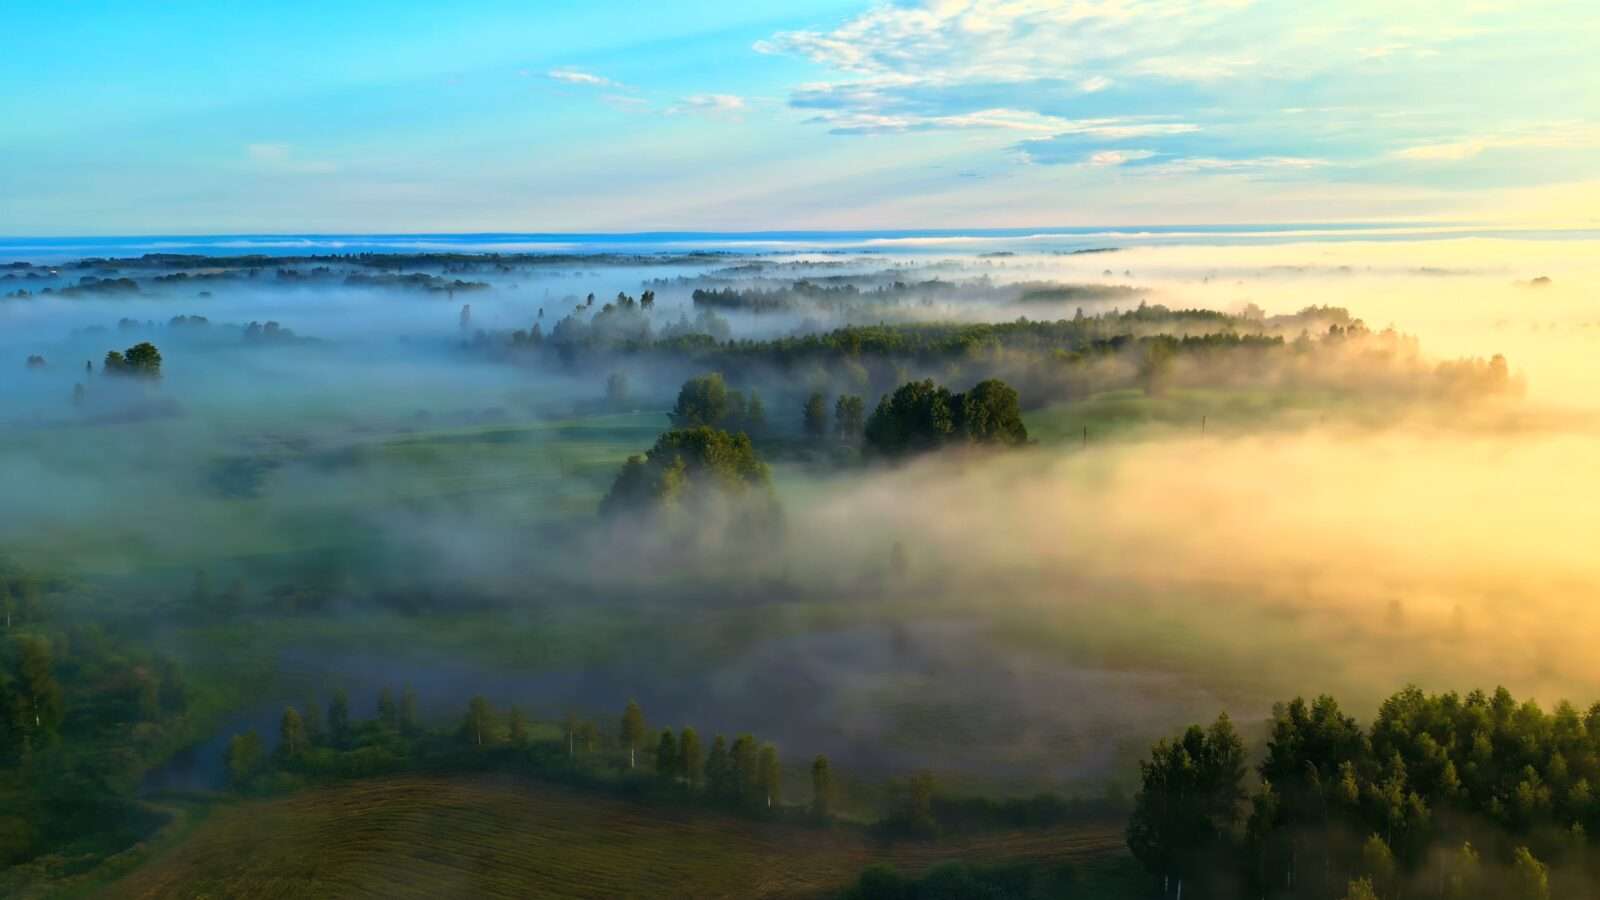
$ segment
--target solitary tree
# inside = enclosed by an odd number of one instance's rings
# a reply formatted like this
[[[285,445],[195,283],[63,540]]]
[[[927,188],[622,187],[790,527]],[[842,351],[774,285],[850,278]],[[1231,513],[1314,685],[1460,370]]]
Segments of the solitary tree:
[[[630,770],[636,766],[636,755],[646,736],[646,729],[642,711],[636,701],[630,699],[621,718],[620,736],[629,753],[629,764]]]

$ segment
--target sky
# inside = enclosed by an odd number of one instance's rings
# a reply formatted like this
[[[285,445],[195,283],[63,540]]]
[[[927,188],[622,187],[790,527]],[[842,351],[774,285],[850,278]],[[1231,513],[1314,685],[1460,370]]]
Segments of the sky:
[[[298,2],[243,4],[7,0],[5,54],[0,63],[0,235],[523,231],[767,230],[1437,220],[1596,227],[1600,213],[1600,2],[1210,0],[984,0],[872,3],[821,0],[718,2]]]

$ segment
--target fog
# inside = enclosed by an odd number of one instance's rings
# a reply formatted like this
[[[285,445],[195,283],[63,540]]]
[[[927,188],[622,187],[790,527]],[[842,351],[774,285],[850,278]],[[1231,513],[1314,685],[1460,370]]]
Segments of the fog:
[[[155,275],[205,271],[197,264],[6,268],[0,296],[0,553],[75,586],[74,614],[150,629],[174,653],[214,667],[218,631],[268,621],[238,645],[285,676],[264,707],[315,686],[417,683],[434,714],[448,715],[475,690],[552,715],[572,706],[605,714],[638,695],[656,721],[768,733],[799,755],[825,751],[862,770],[892,774],[931,765],[971,777],[1060,783],[1132,775],[1128,761],[1152,738],[1225,707],[1248,726],[1292,694],[1337,693],[1362,714],[1406,681],[1441,690],[1503,685],[1546,701],[1600,699],[1600,668],[1587,649],[1600,573],[1600,367],[1594,366],[1600,257],[1590,241],[1460,240],[1117,247],[1113,252],[1064,254],[1021,245],[1008,256],[884,250],[715,257],[597,257],[587,261],[417,264],[432,286],[350,286],[347,259],[285,264],[336,271],[309,284],[271,274],[156,283]],[[1391,355],[1331,350],[1282,365],[1179,361],[1174,383],[1213,393],[1157,398],[1158,414],[1106,426],[1091,395],[1055,390],[1003,355],[855,376],[742,363],[729,382],[765,398],[784,530],[773,546],[714,536],[690,549],[646,523],[601,523],[595,509],[624,459],[652,445],[682,382],[702,360],[635,348],[565,361],[516,351],[514,331],[552,331],[575,307],[584,326],[615,296],[658,295],[639,321],[726,341],[817,334],[848,324],[1055,320],[1155,305],[1241,314],[1288,342],[1306,328],[1273,318],[1330,305],[1393,335]],[[986,374],[1016,379],[1035,444],[1007,453],[953,451],[899,463],[842,463],[796,449],[801,401],[812,388],[863,390],[869,413],[888,379],[954,373],[961,391]],[[801,281],[859,288],[860,299],[764,312],[696,308],[695,288],[782,291]],[[1468,402],[1425,386],[1441,362],[1505,355],[1519,390]],[[152,341],[164,357],[159,383],[131,383],[100,372],[106,352]],[[242,605],[196,627],[185,604],[200,573],[214,591],[241,581]],[[1231,415],[1228,396],[1310,387],[1335,396]],[[137,290],[69,292],[84,277],[135,277]],[[1081,382],[1134,377],[1129,359],[1109,358]],[[606,399],[611,372],[628,375],[628,399]],[[276,336],[248,335],[251,323],[280,323]],[[1066,299],[1022,299],[1042,284]]]

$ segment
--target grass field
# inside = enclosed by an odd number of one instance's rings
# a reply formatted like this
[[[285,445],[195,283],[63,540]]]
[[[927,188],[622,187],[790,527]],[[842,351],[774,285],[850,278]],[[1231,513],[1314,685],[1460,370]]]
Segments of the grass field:
[[[990,834],[968,839],[883,843],[853,828],[827,830],[763,823],[712,813],[636,805],[605,796],[509,779],[408,777],[356,783],[218,808],[174,846],[163,849],[100,895],[118,898],[267,897],[824,897],[836,895],[869,864],[885,861],[910,874],[950,859],[1071,864],[1080,872],[1086,897],[1137,897],[1144,880],[1125,851],[1120,823]]]

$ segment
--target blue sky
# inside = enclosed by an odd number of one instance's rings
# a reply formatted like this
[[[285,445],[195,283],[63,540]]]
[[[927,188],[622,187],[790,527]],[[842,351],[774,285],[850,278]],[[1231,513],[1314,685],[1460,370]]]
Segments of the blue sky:
[[[0,63],[0,233],[14,234],[963,227],[1457,218],[1595,224],[1600,191],[1600,4],[1573,2],[1330,3],[1156,0],[728,3],[472,2],[99,3],[8,4],[5,63]]]

